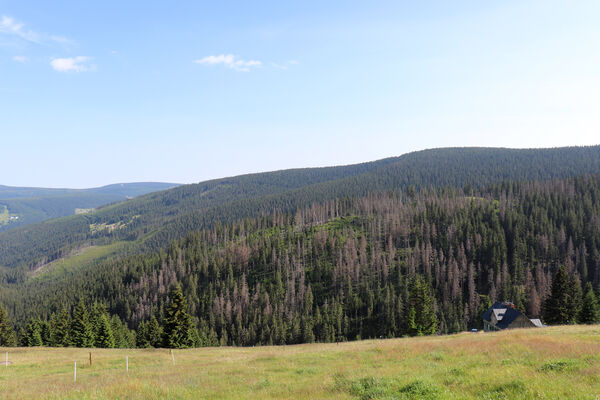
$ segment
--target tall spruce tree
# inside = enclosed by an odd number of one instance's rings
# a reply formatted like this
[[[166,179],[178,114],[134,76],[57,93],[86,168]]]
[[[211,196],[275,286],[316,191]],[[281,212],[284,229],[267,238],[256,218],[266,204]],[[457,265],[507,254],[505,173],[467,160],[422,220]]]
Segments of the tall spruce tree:
[[[70,345],[70,334],[71,318],[70,314],[64,306],[58,314],[52,314],[49,325],[50,327],[50,345],[57,347],[66,347]]]
[[[24,333],[20,340],[23,346],[42,346],[43,344],[42,338],[41,331],[40,321],[38,320],[31,319],[28,323],[25,328]]]
[[[97,327],[97,331],[95,337],[95,347],[104,348],[115,348],[115,342],[110,322],[107,313],[102,313],[98,318]]]
[[[133,347],[129,344],[126,333],[124,330],[123,323],[120,318],[116,315],[112,315],[110,319],[111,328],[115,342],[115,347],[120,348]]]
[[[585,324],[594,324],[600,322],[600,309],[591,283],[587,283],[585,294],[583,298],[582,305],[579,315],[578,322]]]
[[[88,320],[94,336],[94,346],[96,346],[96,336],[100,329],[101,317],[106,311],[105,307],[101,304],[95,301],[89,310],[88,315]]]
[[[167,308],[164,323],[163,345],[168,348],[184,348],[193,346],[195,335],[194,330],[196,329],[190,316],[187,311],[187,302],[179,285],[175,285],[172,289],[170,294],[171,302]]]
[[[138,324],[136,331],[136,347],[141,348],[146,348],[151,347],[150,342],[148,336],[148,323],[147,321],[143,321]]]
[[[92,327],[89,320],[89,315],[86,307],[82,299],[80,299],[79,303],[75,306],[71,323],[70,335],[71,339],[71,344],[76,347],[92,347],[94,343],[94,336]]]
[[[437,330],[438,322],[434,307],[434,299],[430,292],[429,284],[418,274],[413,281],[409,293],[409,313],[407,317],[408,321],[408,328],[407,333],[412,336],[417,336],[434,334]]]
[[[90,325],[92,328],[94,339],[94,347],[105,348],[111,348],[115,347],[115,342],[114,335],[110,320],[106,307],[102,304],[95,302],[91,309],[89,317]]]
[[[156,318],[153,315],[148,323],[147,328],[148,342],[150,346],[155,347],[160,347],[162,344],[162,331],[161,327]]]
[[[573,286],[573,281],[569,278],[565,267],[561,265],[558,270],[552,282],[551,292],[545,303],[544,312],[544,321],[548,324],[552,325],[571,324],[576,322],[576,300],[573,296],[575,292]]]
[[[12,325],[9,320],[6,310],[0,304],[0,347],[4,347],[13,346],[16,344],[16,338],[14,330]]]
[[[44,320],[39,320],[38,318],[40,329],[40,334],[43,346],[49,346],[50,344],[51,336],[51,332],[49,322]]]

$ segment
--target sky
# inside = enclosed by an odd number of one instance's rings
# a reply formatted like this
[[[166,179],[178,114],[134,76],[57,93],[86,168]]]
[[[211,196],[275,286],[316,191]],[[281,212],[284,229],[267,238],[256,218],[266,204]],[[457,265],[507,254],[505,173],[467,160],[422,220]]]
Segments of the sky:
[[[119,182],[152,181],[191,183],[220,177],[280,169],[350,164],[384,158],[422,149],[453,146],[542,147],[600,144],[600,1],[501,0],[483,1],[181,1],[0,1],[0,185],[86,188]]]

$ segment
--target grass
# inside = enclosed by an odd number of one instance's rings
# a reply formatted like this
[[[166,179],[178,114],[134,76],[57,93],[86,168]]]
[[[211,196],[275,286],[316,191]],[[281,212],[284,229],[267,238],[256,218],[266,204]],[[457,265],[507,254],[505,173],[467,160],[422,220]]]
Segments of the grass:
[[[0,226],[7,224],[9,221],[9,213],[7,207],[4,205],[0,205]]]
[[[164,349],[114,350],[92,349],[93,364],[89,366],[89,349],[8,348],[11,364],[7,367],[0,365],[0,392],[3,398],[63,398],[76,399],[109,398],[145,399],[149,398],[216,399],[323,399],[598,399],[600,395],[600,325],[549,328],[404,339],[370,340],[337,344],[322,344],[243,348],[211,348],[176,350],[174,366],[169,351]],[[77,382],[73,382],[73,364],[76,360],[78,364]],[[125,371],[125,356],[129,357],[129,375]]]
[[[119,252],[127,244],[124,242],[115,242],[107,245],[97,246],[87,246],[73,252],[72,254],[49,263],[35,270],[31,274],[33,279],[50,278],[54,276],[59,276],[63,273],[77,269],[109,257]]]

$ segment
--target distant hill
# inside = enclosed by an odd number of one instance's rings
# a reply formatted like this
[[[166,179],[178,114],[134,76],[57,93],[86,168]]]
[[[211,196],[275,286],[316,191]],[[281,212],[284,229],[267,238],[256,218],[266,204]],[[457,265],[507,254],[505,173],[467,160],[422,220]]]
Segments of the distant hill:
[[[79,212],[85,212],[100,206],[136,197],[145,194],[170,188],[177,186],[177,184],[152,182],[140,182],[138,183],[125,183],[109,185],[97,188],[85,189],[65,189],[22,187],[13,187],[0,185],[0,231],[4,231],[21,226],[46,220],[75,214]]]
[[[21,265],[32,268],[59,258],[75,249],[91,243],[127,242],[126,250],[131,253],[165,248],[168,243],[192,231],[220,223],[267,214],[274,210],[291,211],[319,202],[349,197],[363,196],[369,193],[394,190],[415,190],[425,187],[458,187],[467,191],[506,181],[532,181],[563,178],[600,172],[600,146],[545,149],[458,148],[432,149],[367,163],[335,167],[296,169],[245,175],[208,181],[144,195],[129,201],[99,208],[93,212],[48,221],[0,233],[0,266],[11,268]]]

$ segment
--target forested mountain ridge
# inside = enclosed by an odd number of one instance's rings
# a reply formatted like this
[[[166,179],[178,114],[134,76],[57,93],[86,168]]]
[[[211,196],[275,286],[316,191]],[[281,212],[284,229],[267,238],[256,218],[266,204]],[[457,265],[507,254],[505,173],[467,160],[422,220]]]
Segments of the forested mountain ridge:
[[[415,190],[432,187],[459,187],[469,191],[504,181],[530,181],[562,178],[600,171],[600,146],[547,149],[527,149],[455,148],[427,150],[369,163],[338,167],[299,169],[247,175],[204,182],[146,195],[124,203],[101,208],[93,213],[54,220],[0,234],[0,265],[12,268],[22,265],[32,268],[57,258],[86,243],[104,243],[116,240],[125,240],[132,244],[129,248],[130,252],[156,250],[194,230],[211,226],[216,222],[230,222],[242,218],[259,216],[277,209],[287,212],[318,202],[388,190]],[[107,225],[118,229],[105,229]]]
[[[17,285],[2,285],[0,299],[20,327],[30,318],[39,316],[43,320],[83,299],[89,304],[100,302],[138,332],[138,345],[161,344],[150,340],[165,320],[169,288],[178,283],[188,301],[187,310],[192,316],[196,345],[232,344],[243,345],[332,341],[458,331],[480,325],[480,313],[494,300],[510,299],[530,317],[541,317],[556,273],[562,265],[571,282],[569,299],[573,320],[583,320],[581,300],[584,286],[588,297],[600,288],[600,173],[572,178],[530,182],[504,182],[466,193],[460,188],[383,192],[319,202],[289,213],[276,208],[270,214],[197,230],[171,243],[166,251],[111,260],[51,281],[30,281]]]
[[[0,208],[5,209],[7,216],[4,221],[0,220],[0,231],[11,229],[21,226],[46,220],[74,214],[77,209],[86,210],[156,191],[165,190],[179,185],[176,184],[153,182],[138,182],[115,184],[96,188],[84,189],[61,189],[26,187],[13,187],[0,185]]]
[[[83,189],[57,188],[27,187],[23,187],[0,185],[0,199],[19,198],[29,198],[52,197],[63,195],[86,193],[103,193],[123,197],[134,197],[151,192],[168,189],[179,185],[179,184],[159,182],[133,182],[129,183],[118,183],[98,187]]]

